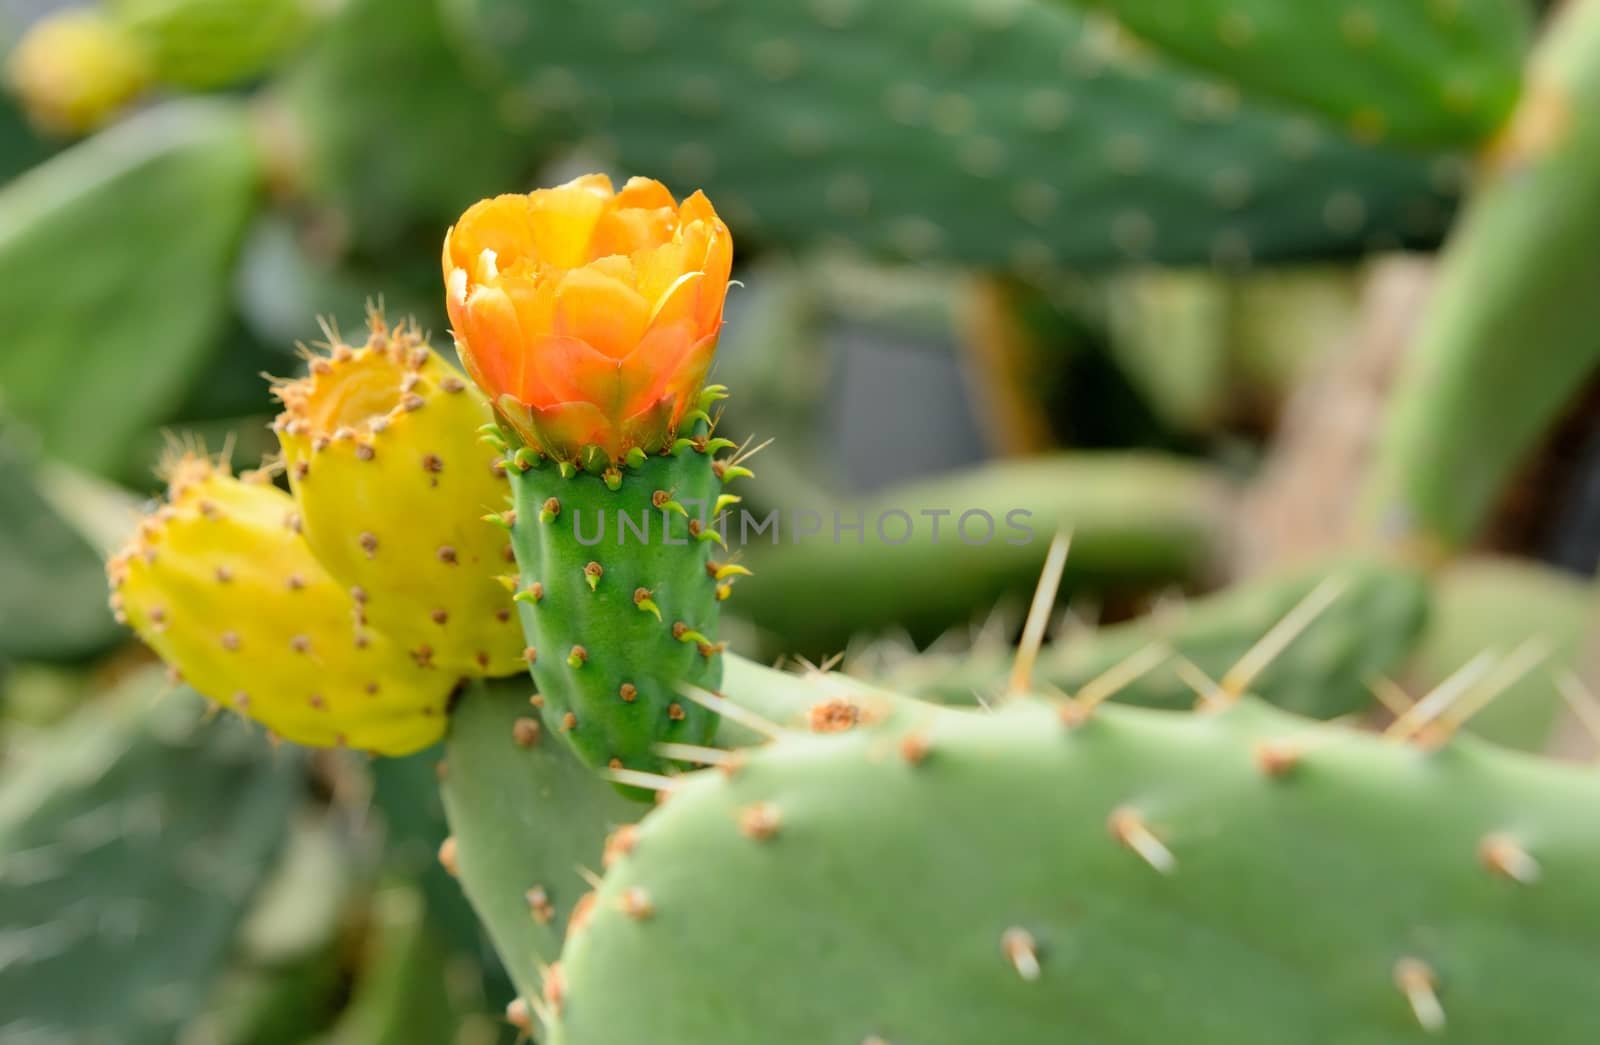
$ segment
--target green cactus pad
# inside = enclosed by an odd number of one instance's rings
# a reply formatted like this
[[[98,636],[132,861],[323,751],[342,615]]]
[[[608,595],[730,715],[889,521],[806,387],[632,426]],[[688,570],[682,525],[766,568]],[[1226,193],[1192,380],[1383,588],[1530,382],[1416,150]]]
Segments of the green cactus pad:
[[[555,1045],[653,1041],[713,1045],[773,1041],[958,1045],[975,1042],[1221,1042],[1244,1045],[1302,1042],[1580,1045],[1600,1037],[1591,973],[1600,957],[1600,833],[1592,828],[1600,781],[1589,769],[1560,767],[1460,740],[1434,751],[1306,722],[1250,700],[1205,716],[1109,706],[1069,727],[1057,707],[1029,702],[992,714],[929,710],[922,722],[779,741],[731,772],[707,772],[681,786],[636,828],[630,854],[612,864],[585,928],[571,934],[557,974]]]
[[[204,1006],[210,984],[224,971],[242,915],[275,862],[300,787],[300,760],[290,751],[272,751],[261,733],[234,717],[205,718],[201,699],[189,692],[156,700],[166,686],[160,673],[145,673],[109,702],[84,710],[85,720],[49,739],[0,791],[0,937],[9,941],[0,986],[0,1037],[7,1040],[164,1045],[175,1040],[178,1026]]]
[[[659,772],[669,764],[653,748],[658,741],[707,744],[716,731],[716,715],[679,692],[682,683],[714,691],[721,676],[715,553],[721,548],[713,519],[723,484],[703,436],[696,445],[681,439],[676,449],[602,475],[545,461],[519,472],[515,463],[509,466],[516,515],[511,534],[517,561],[516,597],[528,645],[527,660],[542,697],[545,726],[563,738],[589,765]]]
[[[386,292],[392,294],[396,263],[409,264],[412,233],[436,242],[441,229],[475,199],[506,190],[522,180],[529,147],[503,124],[494,94],[483,86],[454,47],[440,0],[348,0],[336,8],[283,77],[278,96],[307,149],[303,176],[316,201],[338,209],[357,245],[380,252],[407,243],[405,250],[383,256],[388,266],[367,278],[385,280]],[[428,256],[426,304],[439,308],[437,259]]]
[[[45,450],[82,467],[147,476],[147,461],[130,468],[129,444],[177,410],[219,339],[231,299],[230,264],[256,203],[258,163],[245,110],[236,104],[181,101],[149,109],[27,171],[0,189],[0,285],[7,287],[7,345],[0,357],[0,380],[8,413],[37,431]],[[150,249],[159,235],[162,249]]]
[[[1494,132],[1515,101],[1524,51],[1531,34],[1529,5],[1519,0],[1343,0],[1290,4],[1278,0],[1088,0],[1082,5],[1101,7],[1159,49],[1222,75],[1246,89],[1316,109],[1360,137],[1414,143],[1472,145]]]
[[[113,17],[141,44],[159,81],[188,90],[212,90],[247,81],[268,71],[306,36],[314,18],[311,0],[108,0]]]
[[[1230,263],[1357,251],[1372,243],[1431,242],[1443,229],[1455,166],[1447,161],[1358,146],[1331,124],[1131,46],[1104,23],[1061,2],[953,0],[650,4],[641,0],[470,0],[462,5],[472,36],[518,84],[503,104],[546,142],[579,142],[600,161],[664,178],[677,189],[702,187],[738,232],[786,243],[845,242],[896,257],[952,260],[1036,276],[1057,269],[1145,260]],[[1302,67],[1301,55],[1284,54],[1285,79]]]
[[[609,829],[634,820],[642,807],[625,799],[576,759],[565,745],[532,729],[538,713],[529,705],[530,686],[516,680],[472,683],[463,693],[452,716],[440,788],[454,841],[456,872],[463,890],[488,932],[517,989],[526,997],[538,997],[543,987],[542,967],[558,958],[567,920],[580,897],[589,889],[578,868],[599,869],[604,840]],[[545,905],[533,903],[529,893],[538,889]]]
[[[1373,525],[1383,535],[1431,556],[1465,547],[1479,534],[1506,482],[1600,364],[1600,255],[1590,234],[1600,220],[1600,6],[1572,3],[1554,20],[1530,66],[1528,86],[1509,126],[1488,152],[1487,176],[1445,254],[1436,286],[1392,390],[1375,467],[1364,499]]]
[[[38,484],[33,463],[18,445],[13,428],[0,415],[0,659],[73,660],[99,652],[119,641],[123,634],[106,606],[104,566],[95,550],[48,501]]]

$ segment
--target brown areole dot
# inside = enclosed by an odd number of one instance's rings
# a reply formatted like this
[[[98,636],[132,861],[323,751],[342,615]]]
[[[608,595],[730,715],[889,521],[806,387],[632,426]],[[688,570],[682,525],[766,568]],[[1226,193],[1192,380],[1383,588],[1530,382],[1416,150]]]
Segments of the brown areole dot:
[[[653,903],[648,894],[641,888],[636,886],[625,889],[618,898],[618,908],[625,915],[636,920],[646,920],[653,916],[655,909]]]
[[[633,852],[637,844],[637,825],[627,824],[619,827],[606,838],[602,854],[602,869],[609,869],[620,860]]]
[[[743,808],[739,816],[739,829],[745,836],[760,841],[768,840],[777,834],[781,823],[781,816],[778,808],[771,803],[759,802]]]
[[[527,717],[519,717],[514,723],[512,732],[514,741],[520,748],[530,748],[539,741],[542,730],[540,723],[535,719]]]
[[[456,565],[458,561],[456,550],[452,546],[446,545],[441,545],[437,551],[437,558],[443,563],[449,565]]]
[[[637,688],[634,684],[624,682],[619,688],[619,695],[622,701],[626,703],[633,703],[637,698],[638,693]]]
[[[370,532],[362,532],[358,538],[359,545],[369,559],[374,557],[379,544],[377,536]]]
[[[525,900],[534,919],[539,925],[548,924],[554,916],[554,907],[545,888],[540,885],[536,885],[525,892]]]

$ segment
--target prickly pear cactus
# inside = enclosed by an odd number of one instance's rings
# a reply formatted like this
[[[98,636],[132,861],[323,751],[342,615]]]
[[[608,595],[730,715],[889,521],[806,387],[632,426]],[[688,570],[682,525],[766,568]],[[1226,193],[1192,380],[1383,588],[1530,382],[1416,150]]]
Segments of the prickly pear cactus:
[[[200,700],[185,692],[157,699],[166,687],[158,673],[146,673],[110,701],[95,704],[0,786],[0,938],[6,939],[5,974],[0,980],[0,1038],[10,1041],[164,1045],[176,1040],[178,1027],[205,1003],[210,983],[224,970],[240,918],[272,866],[300,790],[300,759],[291,751],[272,751],[261,733],[236,719],[206,717]]]
[[[445,236],[441,260],[452,330],[464,366],[513,433],[487,425],[484,438],[504,453],[514,504],[499,520],[510,529],[517,569],[511,580],[528,644],[524,654],[540,690],[546,724],[592,765],[631,772],[658,770],[667,764],[654,746],[664,740],[704,744],[717,728],[714,713],[684,695],[684,687],[716,688],[721,673],[716,610],[742,568],[713,560],[712,546],[727,547],[717,517],[738,498],[722,492],[723,484],[749,473],[736,458],[715,456],[735,444],[713,435],[712,408],[727,392],[706,383],[721,327],[733,251],[731,235],[709,200],[698,191],[679,201],[660,182],[636,176],[617,188],[605,174],[588,174],[556,187],[483,199],[469,208]]]
[[[517,559],[516,597],[528,643],[525,655],[542,697],[545,722],[592,765],[657,772],[668,763],[654,749],[662,740],[705,745],[716,732],[715,714],[680,691],[686,685],[714,691],[720,683],[719,603],[737,570],[717,560],[727,543],[718,529],[727,465],[713,455],[729,441],[710,437],[703,422],[697,435],[682,438],[665,454],[638,455],[624,466],[598,474],[524,454],[507,457],[514,499],[510,531]]]
[[[264,724],[286,739],[317,746],[349,746],[387,754],[406,754],[436,741],[445,729],[445,708],[458,676],[435,668],[367,624],[358,602],[321,567],[303,538],[294,501],[258,472],[236,479],[210,458],[186,453],[168,464],[169,492],[166,503],[140,523],[136,536],[108,564],[116,612],[155,650],[204,696]]]
[[[392,328],[374,311],[366,340],[358,346],[335,343],[326,357],[313,357],[308,376],[276,387],[285,408],[275,424],[306,541],[327,571],[350,589],[371,624],[405,646],[419,662],[456,674],[504,675],[521,671],[523,643],[508,593],[497,578],[510,569],[510,550],[504,532],[483,522],[483,514],[504,508],[507,490],[497,455],[479,442],[477,429],[494,418],[487,401],[405,322]]]
[[[1086,718],[1068,706],[1026,703],[990,715],[930,710],[920,720],[820,737],[787,737],[730,768],[683,781],[636,827],[548,978],[544,999],[554,1043],[817,1041],[892,1043],[1187,1041],[1259,1045],[1316,1041],[1498,1043],[1519,1040],[1578,1045],[1600,1034],[1588,972],[1600,957],[1600,899],[1588,886],[1600,864],[1600,835],[1590,827],[1600,785],[1594,775],[1459,741],[1434,750],[1307,723],[1247,699],[1207,716],[1105,706]]]
[[[679,187],[704,187],[736,228],[793,244],[843,241],[900,258],[952,260],[1036,276],[1056,269],[1140,260],[1229,263],[1357,251],[1372,242],[1428,242],[1441,233],[1457,172],[1450,161],[1357,145],[1337,126],[1131,44],[1119,29],[1062,1],[922,0],[890,4],[845,0],[767,4],[694,3],[663,10],[621,0],[472,0],[462,6],[473,41],[517,82],[504,105],[548,142],[577,142],[623,169],[659,172]],[[1294,82],[1309,61],[1341,72],[1340,85],[1372,84],[1385,93],[1404,75],[1379,77],[1392,54],[1441,37],[1397,2],[1395,15],[1417,29],[1365,56],[1357,50],[1320,57],[1317,37],[1277,53],[1278,83]],[[1504,105],[1506,73],[1515,68],[1515,43],[1497,36],[1494,53],[1451,66],[1466,75],[1488,67],[1491,104]],[[1427,78],[1384,109],[1399,116],[1411,101],[1450,128],[1441,85]]]

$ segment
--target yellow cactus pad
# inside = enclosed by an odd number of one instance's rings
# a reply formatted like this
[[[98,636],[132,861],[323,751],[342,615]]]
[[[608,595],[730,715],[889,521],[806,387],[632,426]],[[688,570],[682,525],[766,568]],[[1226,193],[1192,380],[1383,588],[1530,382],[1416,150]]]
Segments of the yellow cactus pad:
[[[329,572],[360,598],[372,624],[402,643],[421,661],[461,675],[503,675],[524,672],[522,635],[508,591],[496,578],[514,571],[506,530],[484,522],[484,515],[505,510],[509,492],[495,452],[480,441],[479,427],[495,419],[488,403],[405,323],[391,329],[374,313],[364,346],[334,345],[329,356],[313,358],[306,378],[280,384],[276,390],[285,407],[275,424],[308,543]]]
[[[209,459],[191,452],[168,464],[168,502],[142,521],[132,541],[108,563],[114,609],[187,683],[207,697],[260,722],[285,739],[313,746],[348,746],[393,756],[413,752],[435,742],[445,730],[447,705],[458,676],[419,664],[404,648],[367,626],[358,604],[319,564],[301,535],[294,501],[256,472],[237,479]]]

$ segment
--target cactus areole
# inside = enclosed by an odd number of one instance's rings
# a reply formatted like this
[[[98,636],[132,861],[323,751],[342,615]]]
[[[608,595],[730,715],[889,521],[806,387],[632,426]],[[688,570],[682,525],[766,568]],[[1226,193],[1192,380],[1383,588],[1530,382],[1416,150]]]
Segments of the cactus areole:
[[[551,189],[484,200],[470,208],[445,237],[443,265],[449,311],[462,361],[515,434],[492,427],[486,438],[501,449],[513,492],[513,510],[499,518],[510,532],[518,571],[510,577],[527,643],[523,653],[540,691],[547,729],[565,738],[587,763],[612,770],[658,771],[668,764],[657,748],[663,742],[705,744],[715,734],[717,716],[692,698],[697,690],[714,690],[722,673],[716,609],[735,573],[712,556],[724,544],[715,520],[732,499],[722,485],[744,471],[715,455],[734,444],[714,436],[711,409],[725,392],[704,385],[721,324],[732,256],[731,234],[699,192],[679,204],[657,181],[634,178],[616,192],[604,175],[590,175]]]

